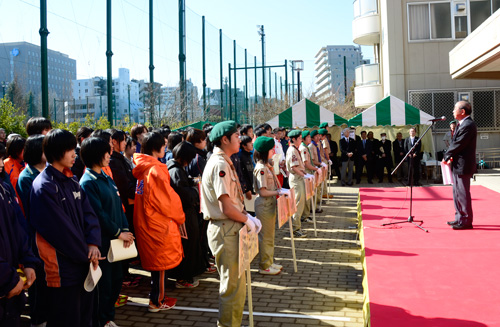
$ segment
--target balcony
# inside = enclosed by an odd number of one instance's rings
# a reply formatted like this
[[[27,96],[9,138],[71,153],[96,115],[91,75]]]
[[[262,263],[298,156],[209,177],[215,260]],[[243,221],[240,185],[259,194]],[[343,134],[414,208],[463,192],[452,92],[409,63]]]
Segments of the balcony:
[[[355,75],[356,85],[354,90],[355,94],[355,107],[362,108],[367,108],[380,101],[383,97],[383,88],[380,79],[380,75],[379,64],[368,64],[356,67],[355,71]]]
[[[353,2],[354,12],[354,19],[352,23],[353,42],[360,45],[372,45],[380,43],[380,15],[377,9],[377,0],[356,0]]]

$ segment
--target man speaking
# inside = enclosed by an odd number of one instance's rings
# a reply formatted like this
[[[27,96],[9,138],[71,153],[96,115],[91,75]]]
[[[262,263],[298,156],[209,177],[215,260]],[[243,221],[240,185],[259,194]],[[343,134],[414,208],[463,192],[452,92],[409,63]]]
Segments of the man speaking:
[[[455,207],[455,220],[447,222],[455,230],[472,229],[473,215],[470,190],[470,182],[473,175],[476,171],[476,148],[477,126],[470,116],[472,112],[471,104],[467,101],[460,101],[455,104],[453,112],[454,117],[458,123],[452,138],[451,144],[444,156],[443,162],[451,166],[453,178],[453,195]]]

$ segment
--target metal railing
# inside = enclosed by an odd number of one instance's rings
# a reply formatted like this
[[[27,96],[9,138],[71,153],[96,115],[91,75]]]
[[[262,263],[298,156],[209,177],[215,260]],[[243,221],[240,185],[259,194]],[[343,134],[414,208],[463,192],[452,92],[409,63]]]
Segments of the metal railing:
[[[359,66],[355,68],[355,74],[356,86],[360,86],[380,84],[380,80],[379,63],[373,64],[367,64]]]

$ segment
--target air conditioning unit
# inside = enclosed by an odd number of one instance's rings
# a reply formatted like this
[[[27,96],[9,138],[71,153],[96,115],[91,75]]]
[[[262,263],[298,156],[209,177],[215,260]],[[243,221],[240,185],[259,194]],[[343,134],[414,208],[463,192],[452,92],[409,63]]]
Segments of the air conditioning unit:
[[[467,6],[465,2],[454,2],[454,16],[467,16]]]

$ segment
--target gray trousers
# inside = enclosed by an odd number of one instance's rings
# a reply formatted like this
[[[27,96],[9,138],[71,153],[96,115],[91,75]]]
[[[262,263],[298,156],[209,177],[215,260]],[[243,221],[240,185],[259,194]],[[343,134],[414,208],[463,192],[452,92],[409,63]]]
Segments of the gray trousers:
[[[342,162],[341,175],[341,181],[343,184],[348,183],[352,183],[353,169],[354,162],[351,158],[350,160]],[[348,168],[348,179],[346,182],[346,172]]]
[[[455,208],[455,221],[461,224],[466,225],[471,225],[473,221],[473,217],[472,204],[470,190],[470,182],[473,174],[461,175],[453,174],[453,196]]]
[[[241,326],[244,306],[246,298],[246,276],[244,272],[240,278],[238,277],[239,269],[239,231],[245,224],[228,219],[223,220],[210,221],[207,231],[209,246],[215,258],[216,266],[220,276],[219,300],[218,327],[228,327]]]

